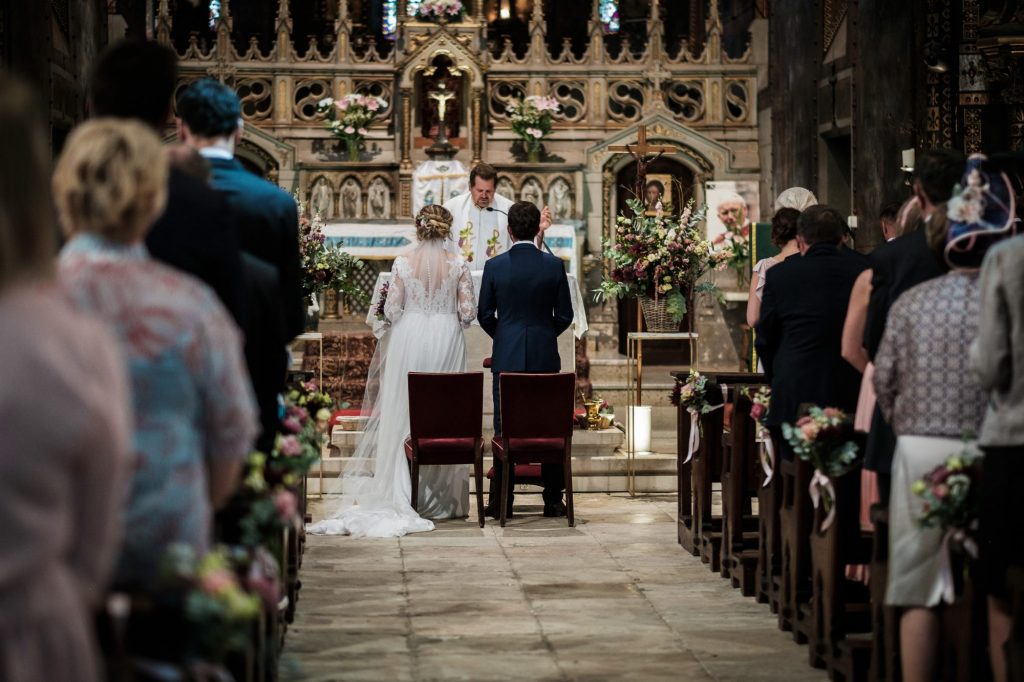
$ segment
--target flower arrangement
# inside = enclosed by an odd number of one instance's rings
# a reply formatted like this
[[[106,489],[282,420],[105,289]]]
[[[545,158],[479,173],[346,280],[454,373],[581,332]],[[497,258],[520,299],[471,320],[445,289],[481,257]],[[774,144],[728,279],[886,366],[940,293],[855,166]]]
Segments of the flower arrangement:
[[[462,15],[464,11],[464,6],[460,0],[426,0],[419,5],[416,15],[416,18],[423,21],[437,21],[458,20]]]
[[[546,96],[530,96],[511,103],[507,108],[513,131],[519,136],[531,157],[536,157],[539,153],[542,140],[550,133],[553,115],[559,113],[561,109],[559,102],[554,97]]]
[[[363,261],[344,251],[340,246],[328,245],[322,230],[323,224],[321,217],[315,213],[311,220],[307,214],[305,204],[299,201],[299,209],[300,283],[305,301],[313,300],[323,290],[332,289],[360,304],[364,304],[367,298],[366,293],[359,286],[354,275],[365,267]]]
[[[706,389],[707,377],[691,369],[685,382],[677,379],[670,399],[673,406],[683,406],[687,411],[702,414],[710,412],[712,408],[706,397]]]
[[[762,487],[767,487],[773,478],[775,461],[774,444],[765,423],[771,400],[771,387],[762,384],[756,391],[751,387],[746,388],[746,395],[752,402],[750,416],[757,425],[758,431],[757,436],[763,446],[758,452],[765,477],[762,483]]]
[[[191,546],[181,544],[169,546],[163,558],[161,582],[167,586],[184,591],[184,617],[190,626],[191,654],[216,663],[223,663],[229,653],[244,650],[249,640],[250,623],[259,615],[261,607],[259,596],[248,594],[241,585],[228,550],[222,547],[215,549],[199,560]]]
[[[385,307],[390,285],[390,281],[385,281],[380,288],[377,302],[375,308],[375,318],[380,321],[386,321]]]
[[[800,418],[794,426],[784,422],[781,427],[784,436],[797,456],[811,464],[815,469],[811,483],[810,492],[813,504],[817,509],[820,498],[828,515],[821,525],[821,531],[826,531],[834,519],[835,490],[831,479],[845,474],[857,458],[858,446],[852,441],[853,429],[852,422],[848,415],[836,408],[812,406],[806,415]]]
[[[338,99],[329,97],[321,99],[317,105],[317,112],[325,116],[325,126],[334,136],[343,141],[350,161],[358,161],[362,143],[368,132],[367,128],[379,112],[387,108],[387,101],[380,97],[358,93],[350,93]]]
[[[749,225],[737,226],[733,224],[732,228],[727,225],[726,231],[716,236],[712,242],[715,247],[719,252],[719,258],[724,261],[726,265],[737,273],[738,281],[741,285],[745,281],[750,255],[750,248],[749,237],[750,229]]]
[[[698,283],[702,276],[714,268],[724,267],[725,262],[720,254],[713,251],[710,244],[703,236],[700,226],[706,215],[706,206],[697,207],[691,198],[679,216],[647,214],[643,203],[635,198],[627,201],[628,211],[617,217],[612,240],[604,239],[604,256],[609,265],[607,275],[595,293],[595,299],[599,302],[612,297],[666,298],[668,314],[677,326],[686,314],[690,293],[712,293],[718,290],[712,282]]]
[[[979,478],[978,457],[968,452],[964,452],[948,459],[923,477],[912,484],[912,492],[923,499],[923,514],[917,521],[922,528],[939,528],[944,531],[957,530],[968,533],[977,518],[979,501],[977,495]]]
[[[770,406],[771,396],[771,388],[766,385],[762,385],[755,391],[751,388],[747,388],[747,395],[752,401],[750,416],[761,428],[765,428],[765,420]]]

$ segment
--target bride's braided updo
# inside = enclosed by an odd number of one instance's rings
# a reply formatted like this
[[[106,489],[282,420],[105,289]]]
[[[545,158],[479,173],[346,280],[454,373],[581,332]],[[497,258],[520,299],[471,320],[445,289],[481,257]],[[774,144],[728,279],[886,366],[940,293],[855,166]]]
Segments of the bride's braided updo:
[[[422,242],[447,238],[450,236],[453,217],[449,211],[439,204],[430,204],[423,207],[417,215],[415,222],[417,237]]]

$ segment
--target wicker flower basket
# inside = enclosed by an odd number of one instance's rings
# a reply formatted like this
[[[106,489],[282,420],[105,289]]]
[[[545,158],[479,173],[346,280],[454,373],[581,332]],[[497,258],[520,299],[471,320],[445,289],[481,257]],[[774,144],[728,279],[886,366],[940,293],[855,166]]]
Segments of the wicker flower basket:
[[[676,332],[679,328],[679,323],[673,321],[667,309],[667,298],[641,298],[640,302],[644,318],[648,331],[655,332]]]

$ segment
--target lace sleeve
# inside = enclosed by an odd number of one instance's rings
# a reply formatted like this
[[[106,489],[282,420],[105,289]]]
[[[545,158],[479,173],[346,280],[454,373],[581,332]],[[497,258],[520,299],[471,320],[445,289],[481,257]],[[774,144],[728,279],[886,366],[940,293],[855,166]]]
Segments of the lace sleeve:
[[[405,299],[405,285],[400,275],[397,260],[395,266],[392,269],[392,274],[383,310],[387,323],[394,324],[400,319],[404,311]]]
[[[457,296],[459,318],[463,328],[468,328],[476,318],[477,314],[477,307],[472,276],[468,266],[463,262],[460,267]]]

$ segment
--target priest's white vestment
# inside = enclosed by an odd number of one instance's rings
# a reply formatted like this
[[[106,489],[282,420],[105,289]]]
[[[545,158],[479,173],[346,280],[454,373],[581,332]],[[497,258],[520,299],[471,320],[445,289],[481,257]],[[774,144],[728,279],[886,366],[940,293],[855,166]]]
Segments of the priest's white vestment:
[[[451,199],[443,205],[453,214],[452,238],[456,240],[463,256],[471,270],[482,270],[486,261],[510,248],[511,242],[507,228],[507,213],[513,202],[501,195],[494,195],[491,206],[496,210],[491,212],[480,208],[473,203],[471,192],[466,192]]]

